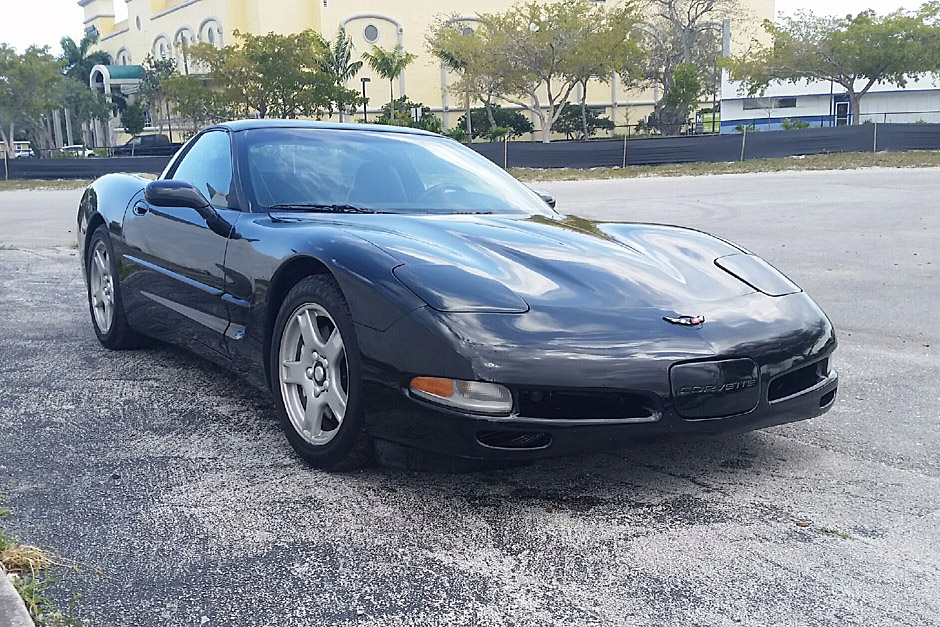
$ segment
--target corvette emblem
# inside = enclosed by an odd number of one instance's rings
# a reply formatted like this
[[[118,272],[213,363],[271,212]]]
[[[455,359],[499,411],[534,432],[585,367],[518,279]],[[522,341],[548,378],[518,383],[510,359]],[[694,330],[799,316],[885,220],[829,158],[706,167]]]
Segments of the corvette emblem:
[[[683,326],[696,326],[704,324],[705,320],[704,316],[699,315],[695,316],[681,316],[673,318],[674,317],[665,317],[662,319],[672,324]]]

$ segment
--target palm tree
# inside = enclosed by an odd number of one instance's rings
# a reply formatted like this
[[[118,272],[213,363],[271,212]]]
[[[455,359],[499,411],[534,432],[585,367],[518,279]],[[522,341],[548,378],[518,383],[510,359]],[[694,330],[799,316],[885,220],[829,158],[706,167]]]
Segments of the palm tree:
[[[96,32],[87,33],[78,44],[70,37],[66,36],[61,39],[62,54],[59,59],[65,66],[64,71],[65,75],[72,79],[87,85],[92,68],[96,65],[108,65],[108,54],[101,50],[88,53],[89,49],[98,42],[98,36]]]
[[[362,67],[363,61],[351,61],[353,49],[352,41],[348,39],[344,28],[340,28],[337,38],[333,44],[327,48],[322,63],[322,69],[334,80],[334,85],[341,90],[345,90],[347,81],[356,75]],[[345,102],[341,98],[337,103],[341,123],[343,119]]]
[[[389,112],[391,123],[394,124],[395,118],[393,85],[395,79],[399,77],[406,67],[416,59],[416,55],[406,52],[400,43],[390,51],[374,45],[371,53],[363,53],[363,57],[369,64],[372,69],[382,77],[390,80],[390,107]]]
[[[82,84],[85,88],[89,88],[89,78],[94,65],[107,65],[109,58],[108,53],[100,50],[89,52],[90,48],[98,42],[98,33],[93,31],[85,35],[78,44],[70,37],[64,37],[59,41],[63,51],[58,60],[64,65],[63,69],[65,76]],[[76,120],[82,125],[82,140],[85,146],[89,145],[91,137],[91,119],[87,117],[83,119],[77,116]],[[73,142],[71,118],[76,114],[66,109],[66,136],[69,143]]]

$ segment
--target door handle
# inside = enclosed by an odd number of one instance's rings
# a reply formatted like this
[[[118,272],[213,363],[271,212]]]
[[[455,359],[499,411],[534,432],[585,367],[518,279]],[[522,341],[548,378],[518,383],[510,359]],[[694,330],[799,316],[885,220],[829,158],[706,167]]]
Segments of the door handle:
[[[133,208],[133,213],[138,216],[142,216],[146,214],[148,210],[148,206],[141,204],[135,204]]]

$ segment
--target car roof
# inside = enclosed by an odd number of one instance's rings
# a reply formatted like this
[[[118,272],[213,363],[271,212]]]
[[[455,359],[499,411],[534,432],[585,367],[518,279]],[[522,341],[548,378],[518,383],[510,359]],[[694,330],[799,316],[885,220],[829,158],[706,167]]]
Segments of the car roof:
[[[280,119],[249,119],[233,121],[215,125],[210,128],[223,128],[233,132],[271,128],[328,129],[354,131],[366,131],[398,133],[431,136],[439,136],[423,130],[397,126],[373,124],[358,124],[325,122],[308,120]]]

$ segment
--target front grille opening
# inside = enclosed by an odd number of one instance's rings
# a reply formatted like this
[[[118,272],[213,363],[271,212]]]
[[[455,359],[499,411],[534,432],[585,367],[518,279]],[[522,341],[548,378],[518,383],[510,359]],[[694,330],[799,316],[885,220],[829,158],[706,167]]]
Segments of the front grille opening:
[[[521,450],[525,448],[529,450],[547,448],[551,443],[551,434],[540,432],[498,431],[482,431],[477,433],[477,441],[484,446],[492,448]]]
[[[769,387],[769,401],[772,402],[798,394],[813,387],[825,379],[828,374],[828,359],[824,359],[784,375],[772,381]]]
[[[823,408],[829,405],[834,401],[836,394],[837,390],[833,390],[826,394],[821,397],[819,407]]]
[[[633,419],[652,418],[656,413],[651,399],[643,395],[631,393],[579,392],[565,392],[538,390],[522,390],[519,395],[519,415],[528,418],[567,419]]]

